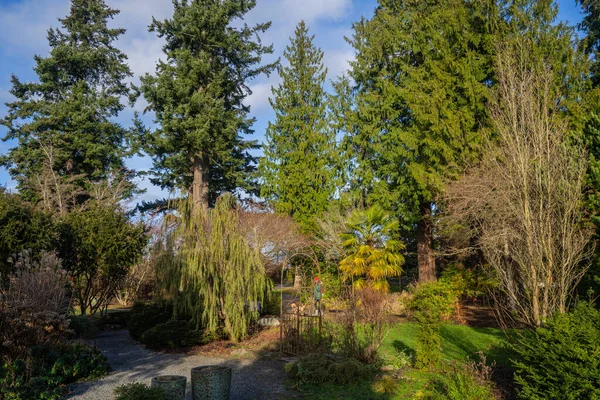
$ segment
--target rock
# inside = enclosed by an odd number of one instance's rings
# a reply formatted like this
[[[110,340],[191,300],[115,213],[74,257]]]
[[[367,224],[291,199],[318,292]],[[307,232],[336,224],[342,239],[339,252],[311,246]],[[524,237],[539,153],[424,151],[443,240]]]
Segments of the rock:
[[[258,325],[267,327],[270,326],[279,326],[280,324],[280,322],[278,318],[270,317],[266,317],[264,318],[260,318],[258,321]]]
[[[387,366],[382,366],[380,369],[380,371],[385,372],[390,372],[395,370],[396,368],[394,366],[390,365],[385,365]]]

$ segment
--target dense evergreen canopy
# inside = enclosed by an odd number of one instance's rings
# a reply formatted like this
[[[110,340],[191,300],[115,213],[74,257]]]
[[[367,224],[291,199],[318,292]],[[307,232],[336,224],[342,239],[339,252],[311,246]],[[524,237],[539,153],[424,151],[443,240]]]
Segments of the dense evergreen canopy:
[[[288,65],[279,67],[279,72],[282,82],[278,87],[272,89],[273,97],[269,100],[275,112],[275,120],[268,125],[263,157],[260,163],[260,171],[263,182],[261,195],[272,204],[275,211],[291,215],[306,228],[311,228],[314,224],[314,218],[320,216],[327,210],[336,190],[336,175],[335,156],[336,150],[335,133],[329,124],[326,93],[324,87],[327,71],[322,62],[323,52],[313,44],[314,36],[309,36],[307,25],[302,20],[296,28],[295,35],[283,53]]]
[[[456,177],[468,163],[478,160],[486,133],[487,116],[486,105],[493,77],[492,62],[494,31],[497,20],[497,9],[494,1],[487,0],[401,1],[381,0],[371,20],[363,19],[354,25],[354,34],[349,40],[356,52],[356,60],[351,62],[350,77],[354,80],[355,102],[348,124],[347,146],[353,150],[354,163],[362,164],[355,171],[365,175],[354,180],[370,186],[366,202],[380,204],[396,213],[408,224],[419,224],[418,245],[420,281],[435,279],[432,214],[433,204],[445,180]]]
[[[261,57],[272,52],[272,47],[262,45],[256,36],[269,28],[270,23],[262,23],[251,27],[237,24],[255,5],[256,1],[234,0],[175,0],[173,17],[164,21],[153,20],[150,30],[167,41],[163,49],[167,60],[158,62],[156,74],[143,76],[141,89],[148,104],[147,110],[155,112],[158,128],[145,138],[145,151],[153,157],[153,182],[164,188],[189,190],[196,204],[206,208],[214,201],[219,193],[240,188],[251,191],[253,187],[254,160],[249,151],[257,147],[256,141],[245,141],[241,135],[252,133],[252,120],[248,115],[250,108],[243,102],[249,94],[248,80],[273,70],[274,64],[260,65]]]
[[[33,185],[33,178],[46,174],[56,181],[51,184],[59,187],[59,181],[68,181],[75,188],[84,189],[92,182],[104,180],[113,172],[122,173],[124,168],[123,159],[134,151],[128,144],[129,131],[112,120],[125,108],[120,99],[130,93],[124,80],[133,75],[126,63],[127,56],[112,45],[114,41],[126,30],[108,28],[107,24],[119,11],[109,8],[103,0],[72,0],[70,15],[60,21],[62,29],[50,29],[47,35],[51,53],[46,57],[35,56],[35,72],[38,77],[38,82],[21,82],[16,76],[12,77],[12,93],[16,100],[8,104],[8,113],[1,123],[9,129],[3,140],[17,139],[18,145],[10,150],[1,160],[18,183],[21,192],[27,199],[38,200],[41,194],[39,187]]]

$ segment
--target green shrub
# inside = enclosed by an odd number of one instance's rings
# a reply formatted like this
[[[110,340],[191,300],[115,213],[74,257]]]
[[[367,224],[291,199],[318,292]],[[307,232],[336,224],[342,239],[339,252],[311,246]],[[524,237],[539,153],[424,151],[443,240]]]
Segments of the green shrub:
[[[345,385],[356,382],[373,378],[378,368],[371,365],[364,364],[353,358],[336,358],[326,355],[318,355],[311,355],[301,358],[294,363],[290,363],[285,366],[285,370],[290,378],[304,384],[314,384],[319,385],[327,383],[339,385]]]
[[[265,299],[261,308],[261,315],[264,316],[268,315],[275,316],[280,316],[281,307],[281,300],[280,293],[271,292],[269,296],[265,295]]]
[[[115,400],[166,400],[166,397],[163,388],[152,388],[142,383],[132,383],[119,386],[114,391],[115,396]]]
[[[36,399],[52,400],[60,398],[64,393],[64,385],[88,379],[98,378],[106,374],[110,369],[106,359],[100,351],[84,344],[70,344],[61,346],[47,347],[35,347],[31,349],[31,353],[28,361],[20,360],[2,364],[0,370],[0,398],[17,400]]]
[[[374,391],[374,392],[382,394],[386,393],[391,395],[399,391],[400,385],[398,379],[393,376],[388,375],[384,375],[376,380],[372,386]]]
[[[431,384],[432,392],[429,398],[433,400],[489,400],[495,397],[489,384],[479,381],[476,376],[461,368],[457,368],[435,379]]]
[[[109,325],[107,326],[117,325],[123,327],[128,327],[129,318],[131,314],[130,310],[122,310],[109,310],[108,313],[101,318],[101,322],[104,326]]]
[[[97,322],[95,318],[88,316],[69,316],[69,328],[75,332],[76,337],[81,338],[92,338],[97,334],[99,330]]]
[[[555,398],[567,400],[584,399],[600,399],[600,311],[588,303],[581,303],[570,313],[556,315],[548,321],[544,327],[524,331],[511,347],[515,354],[513,365],[515,369],[515,381],[520,385],[519,398],[537,400]]]
[[[411,311],[414,319],[418,325],[418,332],[416,338],[415,352],[416,350],[415,365],[418,368],[433,368],[438,365],[442,355],[441,350],[441,341],[440,328],[443,318],[451,315],[454,306],[457,300],[457,291],[450,282],[440,280],[418,285],[414,291],[410,304]]]
[[[141,342],[151,348],[167,348],[171,349],[196,345],[201,343],[202,339],[201,333],[195,329],[195,327],[192,323],[185,321],[172,320],[152,327],[142,335]]]
[[[173,315],[173,303],[166,301],[154,301],[152,302],[136,302],[132,307],[128,323],[128,329],[132,338],[136,340],[141,340],[143,334],[149,329],[154,327],[159,324],[165,323],[171,319]]]

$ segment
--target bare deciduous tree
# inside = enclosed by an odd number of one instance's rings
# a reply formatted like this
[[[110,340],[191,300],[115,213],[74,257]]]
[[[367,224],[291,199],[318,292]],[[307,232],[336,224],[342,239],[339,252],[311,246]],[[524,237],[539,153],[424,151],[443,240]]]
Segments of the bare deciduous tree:
[[[461,224],[463,228],[472,229],[498,283],[503,298],[502,307],[519,321],[537,327],[556,311],[565,312],[575,285],[579,282],[587,267],[587,260],[591,253],[589,242],[592,233],[582,206],[582,191],[587,164],[587,154],[583,148],[568,141],[568,126],[561,109],[561,95],[554,84],[556,77],[551,68],[541,60],[533,60],[530,39],[520,38],[513,42],[499,46],[497,62],[498,82],[497,98],[491,109],[492,122],[497,134],[497,141],[489,150],[482,164],[458,181],[449,185],[447,195],[449,220]]]

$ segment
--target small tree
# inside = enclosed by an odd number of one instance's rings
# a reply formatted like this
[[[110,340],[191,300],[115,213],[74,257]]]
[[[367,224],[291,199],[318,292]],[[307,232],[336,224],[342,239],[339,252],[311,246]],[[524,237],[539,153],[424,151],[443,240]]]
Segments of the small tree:
[[[59,252],[63,261],[63,267],[72,274],[74,295],[83,316],[87,313],[93,314],[105,308],[114,297],[124,280],[130,268],[140,260],[147,242],[147,236],[143,225],[131,223],[122,210],[114,207],[92,205],[87,209],[73,211],[63,218],[59,225]]]
[[[498,135],[498,146],[489,149],[483,164],[448,189],[452,218],[475,228],[479,244],[497,280],[506,306],[512,315],[525,324],[539,326],[556,311],[564,313],[567,309],[572,291],[587,269],[590,250],[588,243],[593,232],[587,225],[587,217],[583,208],[583,190],[587,165],[587,155],[582,146],[570,143],[567,123],[563,115],[562,91],[555,83],[556,77],[553,67],[535,55],[533,38],[519,37],[499,47],[497,59],[498,85],[498,100],[492,109],[493,123]]]
[[[9,274],[14,272],[14,266],[7,261],[13,252],[19,253],[25,250],[29,250],[37,256],[43,249],[53,249],[55,245],[55,227],[51,215],[37,209],[32,204],[25,202],[18,194],[11,194],[0,188],[0,286],[5,285]]]
[[[258,316],[253,310],[256,303],[261,301],[269,290],[270,281],[266,277],[259,250],[250,246],[243,230],[240,225],[240,212],[232,195],[226,194],[218,198],[214,209],[203,210],[193,206],[192,198],[182,202],[179,208],[180,221],[166,242],[174,247],[167,250],[159,260],[157,268],[164,271],[164,287],[174,298],[175,313],[190,315],[195,324],[213,332],[223,327],[232,340],[237,341],[245,337],[249,323]]]
[[[401,267],[404,263],[404,258],[400,252],[405,247],[403,243],[391,237],[398,228],[398,220],[378,206],[374,206],[367,210],[356,211],[351,215],[346,224],[348,231],[342,235],[343,245],[347,252],[347,256],[340,262],[340,269],[345,273],[347,278],[351,278],[358,289],[368,286],[377,291],[387,292],[389,288],[388,277],[398,276],[402,271]]]

